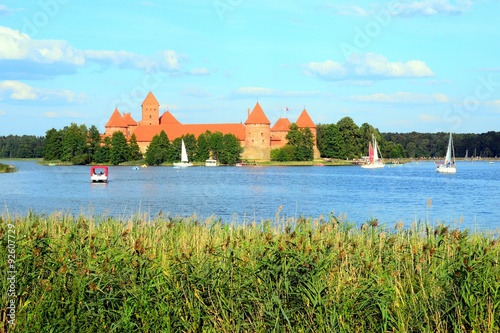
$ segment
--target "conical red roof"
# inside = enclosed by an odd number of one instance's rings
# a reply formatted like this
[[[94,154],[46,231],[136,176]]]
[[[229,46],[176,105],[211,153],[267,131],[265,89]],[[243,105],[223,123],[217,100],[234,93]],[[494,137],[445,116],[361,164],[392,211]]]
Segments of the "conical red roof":
[[[266,124],[270,125],[270,121],[269,121],[259,103],[257,102],[253,110],[250,114],[248,118],[245,123],[245,125],[252,124]]]
[[[299,128],[305,128],[307,127],[312,128],[316,128],[316,126],[305,109],[304,109],[297,120],[297,122],[296,123]]]
[[[137,123],[132,117],[130,113],[124,113],[123,118],[127,126],[136,126],[137,124]]]
[[[127,127],[127,124],[120,113],[116,107],[105,127]]]
[[[271,131],[288,131],[291,124],[291,123],[288,118],[279,118],[275,125],[271,128]]]
[[[155,97],[152,92],[149,92],[142,104],[143,105],[159,105],[159,103]]]
[[[181,124],[169,111],[165,111],[160,118],[160,124],[165,125],[174,125]]]

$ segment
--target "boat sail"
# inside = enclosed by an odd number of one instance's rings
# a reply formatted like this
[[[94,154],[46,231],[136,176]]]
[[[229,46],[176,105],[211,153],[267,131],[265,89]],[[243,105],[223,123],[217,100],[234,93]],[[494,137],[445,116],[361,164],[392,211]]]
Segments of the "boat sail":
[[[371,168],[369,169],[378,168],[383,168],[385,165],[382,160],[382,158],[378,156],[379,151],[378,147],[377,142],[374,135],[372,133],[372,142],[369,142],[369,159],[367,163],[360,166],[363,168]]]
[[[453,145],[452,134],[450,131],[448,146],[446,155],[444,163],[440,163],[436,164],[436,168],[435,171],[441,173],[456,173],[455,161],[454,150]]]
[[[176,162],[174,163],[174,167],[188,167],[192,166],[192,164],[188,159],[187,152],[185,146],[184,140],[182,139],[181,158],[181,162]]]

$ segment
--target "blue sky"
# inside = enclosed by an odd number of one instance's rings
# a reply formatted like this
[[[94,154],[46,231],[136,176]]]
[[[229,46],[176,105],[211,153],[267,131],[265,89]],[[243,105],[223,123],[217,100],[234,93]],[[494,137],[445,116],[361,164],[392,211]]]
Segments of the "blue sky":
[[[101,132],[115,107],[140,121],[140,105],[148,92],[152,91],[160,103],[161,111],[169,110],[183,123],[236,123],[246,121],[247,110],[259,102],[272,123],[286,115],[294,122],[305,107],[316,123],[329,124],[349,115],[359,126],[366,122],[385,132],[437,132],[480,133],[500,130],[500,27],[498,20],[500,0],[420,0],[379,2],[222,0],[145,1],[3,0],[0,4],[0,135],[43,135],[51,128],[60,129],[72,123],[96,125]]]

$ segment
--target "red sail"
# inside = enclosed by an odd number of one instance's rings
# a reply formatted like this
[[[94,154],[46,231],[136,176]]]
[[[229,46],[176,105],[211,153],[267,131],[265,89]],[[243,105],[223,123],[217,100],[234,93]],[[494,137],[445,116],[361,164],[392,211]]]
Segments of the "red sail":
[[[373,148],[371,143],[369,143],[369,159],[370,163],[373,163],[374,161],[374,153]]]

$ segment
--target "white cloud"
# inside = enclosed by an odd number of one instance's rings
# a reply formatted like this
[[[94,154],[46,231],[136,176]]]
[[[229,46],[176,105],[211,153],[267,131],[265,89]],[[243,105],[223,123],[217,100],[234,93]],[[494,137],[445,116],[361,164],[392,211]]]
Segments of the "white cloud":
[[[63,101],[71,103],[75,103],[82,102],[85,98],[84,94],[79,94],[66,90],[55,90],[36,88],[19,81],[8,80],[0,82],[0,100],[5,99],[24,101]]]
[[[0,99],[3,94],[7,94],[10,99],[19,100],[35,100],[39,98],[38,94],[37,94],[33,88],[28,85],[18,81],[4,81],[0,83]]]
[[[178,54],[172,50],[165,50],[150,56],[141,55],[125,51],[99,50],[79,50],[72,47],[68,42],[59,40],[37,40],[31,39],[28,35],[6,27],[0,26],[0,61],[9,61],[8,68],[2,69],[4,77],[8,76],[9,68],[11,72],[19,73],[24,68],[36,66],[39,71],[51,71],[52,76],[60,72],[52,66],[46,66],[47,64],[54,65],[62,65],[66,66],[62,72],[67,72],[77,67],[82,66],[90,62],[105,65],[110,65],[151,71],[172,72],[182,72],[181,62],[185,57]],[[209,72],[201,69],[192,71],[192,75],[206,74]],[[25,68],[26,74],[30,74]],[[14,71],[12,67],[16,67]]]
[[[417,60],[410,60],[406,62],[391,62],[381,55],[373,53],[352,53],[348,58],[345,63],[341,64],[331,60],[327,60],[322,62],[312,62],[305,65],[305,73],[311,76],[330,81],[357,79],[396,78],[402,78],[429,77],[434,75],[431,69],[423,61]]]
[[[316,96],[325,95],[326,94],[321,92],[315,91],[282,91],[275,89],[268,88],[262,87],[255,87],[249,86],[251,87],[241,87],[231,93],[232,97],[261,97],[265,96],[270,97],[312,97]]]
[[[414,104],[443,103],[447,103],[451,101],[451,100],[448,96],[441,93],[437,93],[429,95],[409,92],[395,92],[397,93],[388,94],[380,93],[369,95],[362,95],[350,97],[349,99],[362,102],[390,103],[407,103]]]
[[[330,6],[337,14],[342,15],[359,16],[366,17],[371,15],[371,13],[380,13],[381,11],[385,11],[396,17],[410,17],[420,15],[424,16],[443,15],[459,15],[472,9],[474,2],[471,0],[459,0],[455,1],[443,0],[424,0],[420,1],[391,1],[368,8],[364,8],[358,5],[351,4],[343,5],[332,5]]]
[[[458,15],[470,10],[473,6],[473,2],[469,0],[457,1],[454,5],[447,0],[426,0],[422,1],[402,2],[394,3],[391,13],[396,16],[407,16],[422,15],[427,16],[444,14],[445,15]]]

